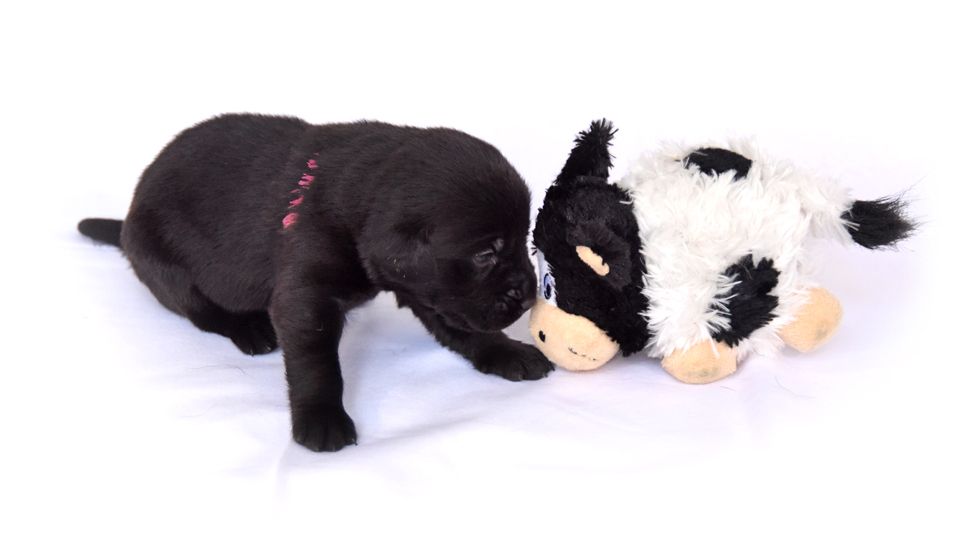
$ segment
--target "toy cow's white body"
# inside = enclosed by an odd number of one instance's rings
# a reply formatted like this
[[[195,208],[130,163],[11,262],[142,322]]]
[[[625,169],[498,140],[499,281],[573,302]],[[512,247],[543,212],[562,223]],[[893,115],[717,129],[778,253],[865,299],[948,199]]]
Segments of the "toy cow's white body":
[[[745,176],[732,171],[719,174],[705,173],[682,161],[700,147],[669,146],[658,152],[645,154],[618,184],[632,194],[634,212],[639,226],[646,271],[643,290],[650,304],[646,316],[651,337],[647,353],[660,358],[710,339],[717,329],[729,329],[729,318],[723,301],[735,293],[738,281],[723,275],[726,268],[743,256],[771,259],[780,276],[772,294],[779,297],[773,320],[755,331],[733,348],[738,359],[751,352],[770,354],[781,346],[780,330],[793,321],[807,300],[812,283],[804,245],[811,236],[828,237],[844,242],[852,241],[841,216],[853,203],[847,191],[830,181],[806,176],[785,163],[768,161],[747,142],[705,145],[730,150],[753,161]]]

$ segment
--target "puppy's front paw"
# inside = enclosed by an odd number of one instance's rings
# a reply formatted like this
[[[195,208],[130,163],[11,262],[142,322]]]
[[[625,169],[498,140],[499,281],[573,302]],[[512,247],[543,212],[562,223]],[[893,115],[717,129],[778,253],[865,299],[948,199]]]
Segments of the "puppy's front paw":
[[[357,435],[353,421],[343,409],[329,406],[307,408],[300,412],[292,410],[292,428],[294,440],[312,451],[320,452],[324,451],[331,452],[339,450],[348,445],[357,443]]]
[[[483,351],[474,362],[475,368],[483,373],[498,375],[506,379],[513,381],[542,379],[553,369],[553,364],[534,346],[512,341],[492,346]]]

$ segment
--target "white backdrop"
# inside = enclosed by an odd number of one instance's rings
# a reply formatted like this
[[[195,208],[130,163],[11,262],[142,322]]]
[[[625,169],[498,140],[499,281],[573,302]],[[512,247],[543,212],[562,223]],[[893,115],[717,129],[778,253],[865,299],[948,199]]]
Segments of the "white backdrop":
[[[0,470],[0,542],[5,548],[91,542],[109,546],[264,546],[299,540],[322,546],[529,546],[673,546],[713,543],[754,546],[879,545],[896,541],[942,547],[972,545],[974,376],[971,327],[964,324],[974,302],[964,277],[972,249],[973,145],[972,18],[931,1],[913,9],[818,2],[793,7],[744,5],[624,7],[602,2],[531,7],[522,3],[331,6],[324,3],[116,5],[83,3],[4,7],[0,18],[2,243],[5,254]],[[366,119],[457,127],[497,145],[529,182],[536,207],[564,160],[574,134],[594,118],[607,117],[618,125],[616,178],[643,149],[662,141],[752,135],[771,153],[841,181],[863,199],[908,189],[923,230],[896,253],[823,245],[821,281],[843,301],[846,318],[836,338],[816,354],[750,358],[734,376],[708,386],[681,385],[648,359],[619,359],[591,375],[556,372],[541,382],[515,384],[479,373],[436,343],[386,295],[352,315],[340,349],[347,384],[346,405],[360,432],[360,444],[335,454],[313,454],[290,442],[281,354],[249,359],[220,337],[202,333],[157,304],[114,249],[94,246],[75,233],[75,222],[85,216],[123,216],[140,171],[178,130],[215,114],[238,111],[293,114],[317,123]],[[524,318],[508,332],[528,342]]]

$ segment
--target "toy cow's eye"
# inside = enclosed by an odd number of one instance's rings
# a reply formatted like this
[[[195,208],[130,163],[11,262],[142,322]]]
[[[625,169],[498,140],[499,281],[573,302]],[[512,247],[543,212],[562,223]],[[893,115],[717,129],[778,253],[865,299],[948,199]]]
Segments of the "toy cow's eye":
[[[547,272],[544,276],[542,286],[543,291],[543,295],[546,300],[552,299],[554,292],[555,285],[554,284],[553,277]]]
[[[556,295],[556,288],[555,279],[551,273],[549,264],[546,261],[544,255],[541,250],[537,250],[537,256],[539,271],[539,297],[553,305],[556,305],[555,299]]]

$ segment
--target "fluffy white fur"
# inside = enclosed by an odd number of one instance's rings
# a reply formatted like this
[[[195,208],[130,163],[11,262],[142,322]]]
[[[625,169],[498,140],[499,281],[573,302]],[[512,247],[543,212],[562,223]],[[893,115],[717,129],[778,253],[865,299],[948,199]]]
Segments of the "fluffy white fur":
[[[804,243],[811,236],[832,238],[844,242],[852,242],[841,216],[853,203],[847,191],[831,181],[814,178],[796,171],[789,163],[767,160],[749,141],[686,147],[673,144],[643,156],[619,184],[631,194],[643,245],[642,251],[647,269],[644,290],[650,305],[645,315],[652,337],[647,349],[649,356],[662,357],[710,338],[711,329],[730,325],[724,303],[735,290],[736,282],[721,274],[741,257],[752,253],[755,261],[768,256],[781,273],[774,293],[779,299],[774,320],[739,343],[734,349],[741,360],[747,353],[772,354],[783,345],[777,332],[793,319],[813,285],[804,255]],[[694,165],[687,168],[681,162],[690,152],[703,147],[726,148],[754,161],[747,177],[734,181],[732,171],[716,176],[701,173]]]

